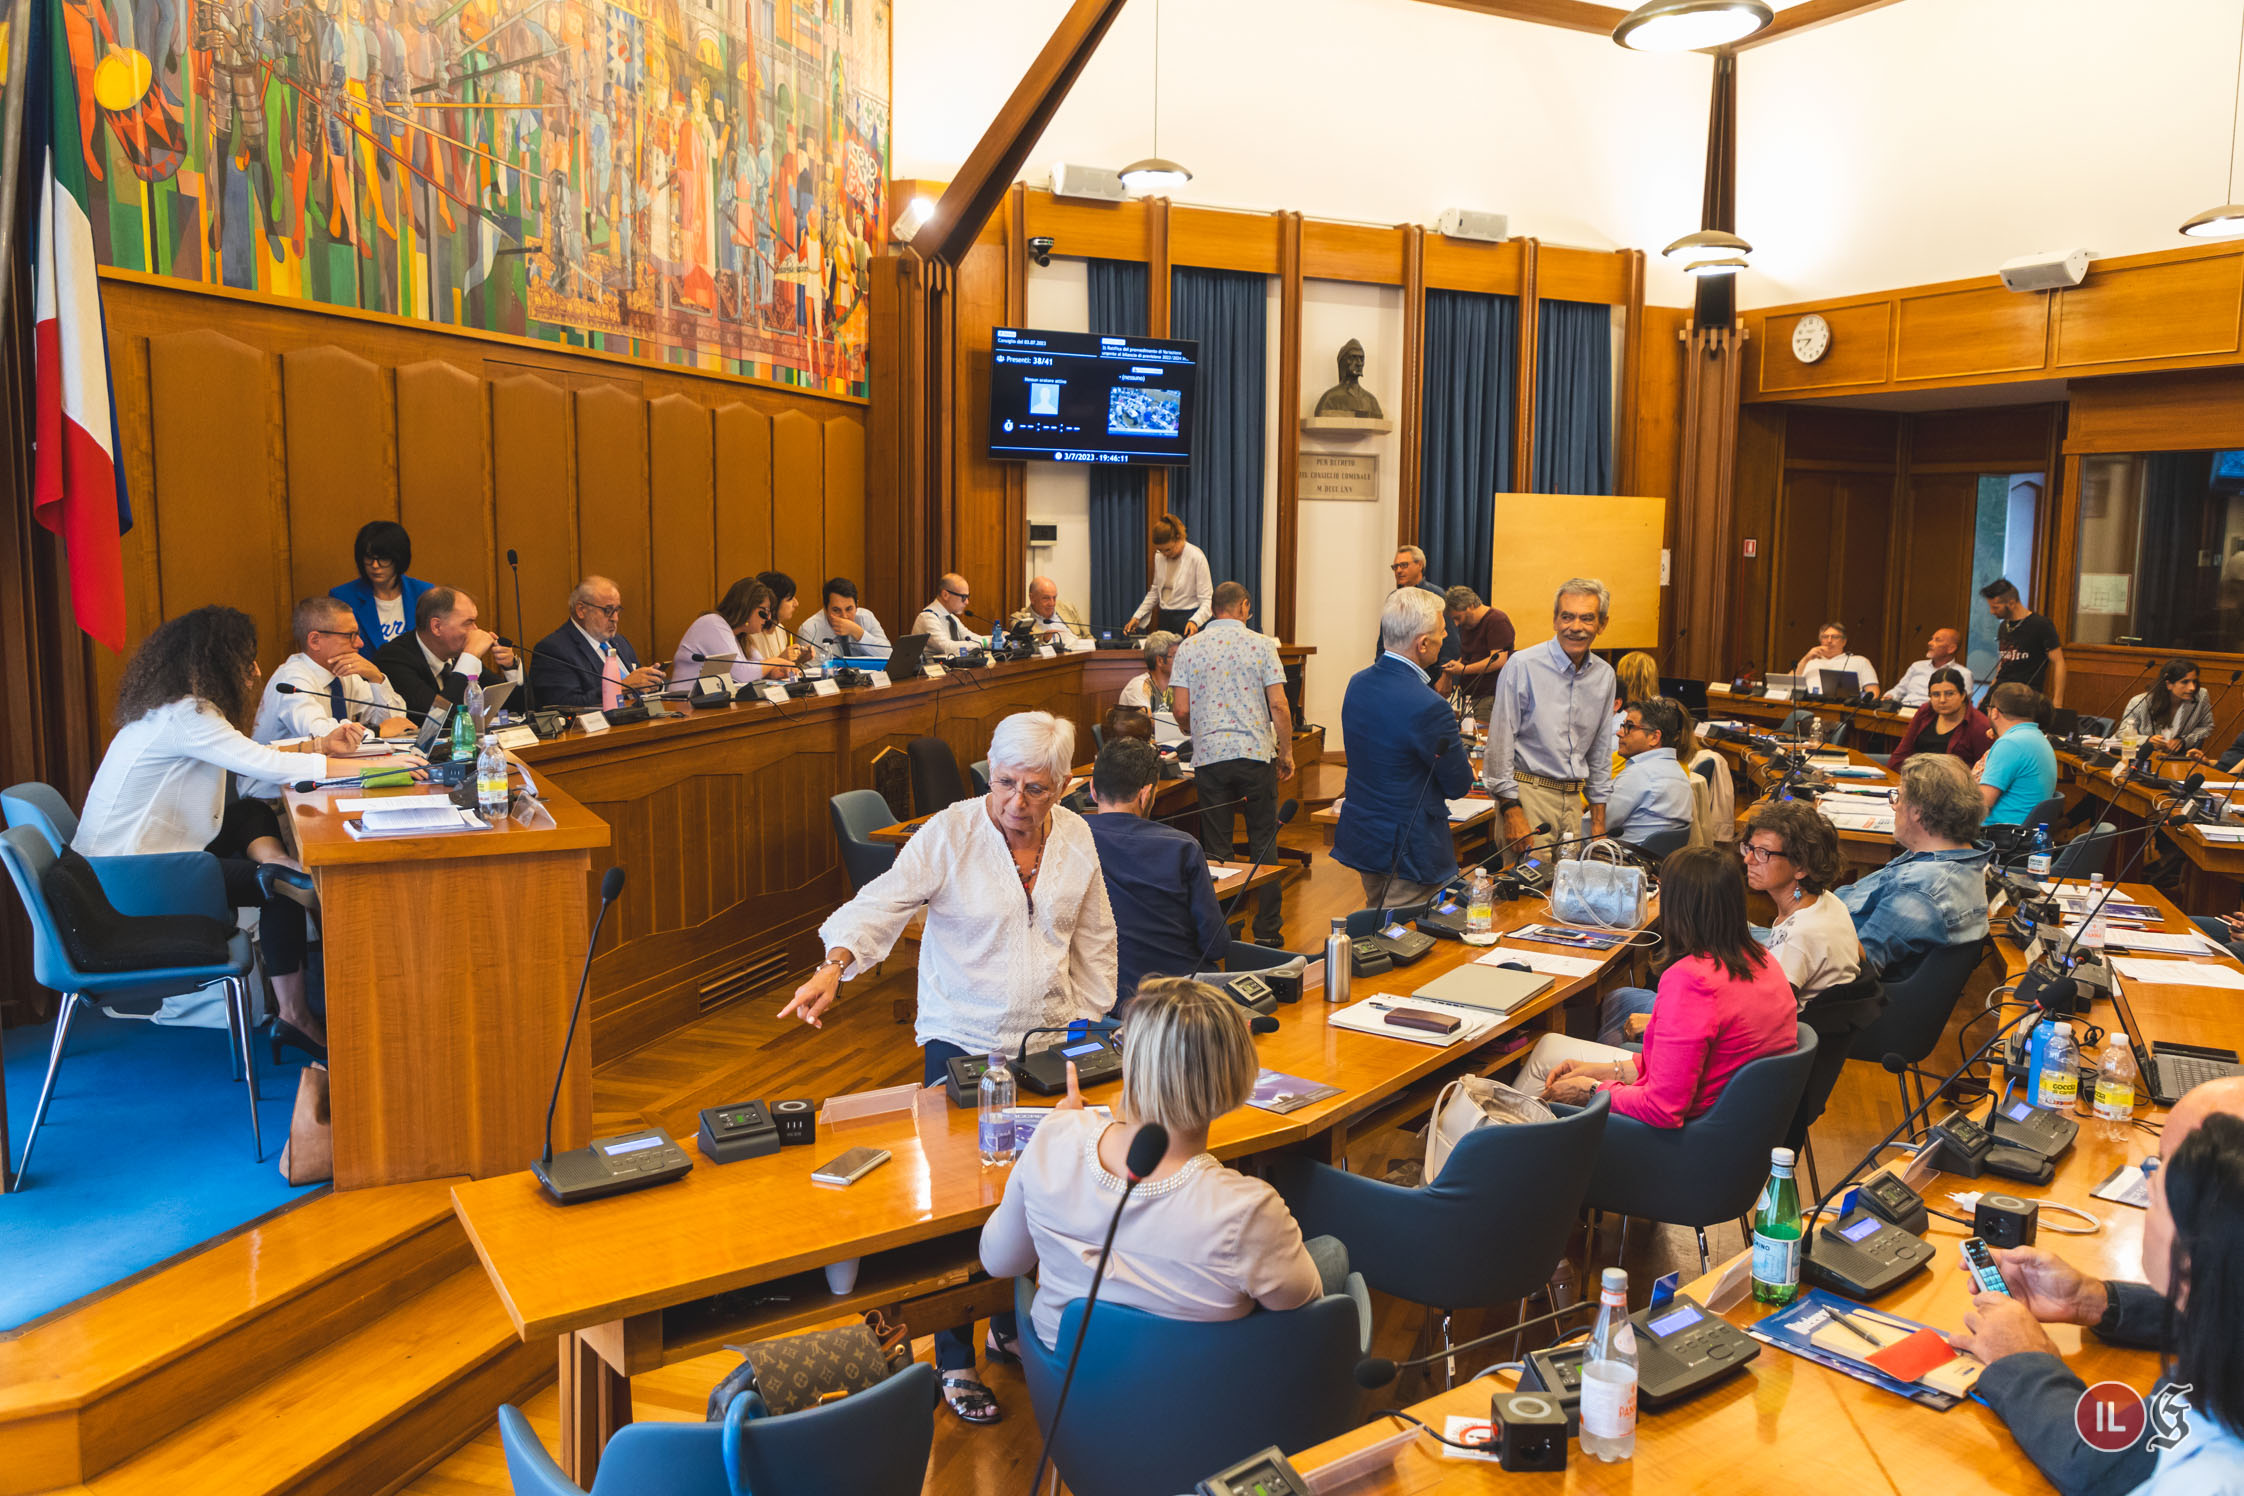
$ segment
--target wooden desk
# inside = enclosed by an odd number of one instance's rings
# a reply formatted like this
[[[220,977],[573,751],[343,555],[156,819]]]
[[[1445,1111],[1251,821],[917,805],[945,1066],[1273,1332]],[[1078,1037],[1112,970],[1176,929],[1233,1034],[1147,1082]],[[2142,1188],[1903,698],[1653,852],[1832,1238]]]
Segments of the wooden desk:
[[[1463,865],[1486,858],[1497,846],[1500,816],[1493,798],[1484,798],[1483,807],[1464,820],[1453,820],[1450,824],[1457,860]],[[1325,844],[1329,847],[1335,841],[1344,797],[1312,813],[1310,820],[1323,831]],[[1481,797],[1476,785],[1475,797]]]
[[[1641,1410],[1634,1460],[1607,1465],[1584,1457],[1574,1445],[1567,1474],[1507,1474],[1493,1464],[1442,1458],[1430,1440],[1419,1438],[1390,1470],[1348,1487],[1352,1496],[1402,1496],[1406,1493],[1633,1492],[1649,1477],[1670,1490],[1789,1487],[1896,1494],[2041,1491],[2049,1488],[1990,1409],[1969,1401],[1939,1414],[1766,1344],[1748,1370],[1693,1400],[1662,1411]],[[2084,1117],[2079,1139],[2047,1187],[1931,1174],[1923,1187],[1930,1203],[1947,1209],[1948,1191],[1994,1188],[2023,1197],[2072,1204],[2103,1219],[2103,1230],[2088,1236],[2042,1235],[2040,1243],[2094,1276],[2142,1282],[2140,1251],[2143,1212],[2089,1197],[2113,1168],[2156,1150],[2156,1138],[2131,1127],[2115,1140]],[[1971,1297],[1955,1251],[1967,1228],[1934,1217],[1926,1237],[1939,1248],[1928,1270],[1876,1302],[1876,1307],[1943,1328],[1960,1327]],[[2129,1002],[2156,1037],[2238,1046],[2244,1022],[2205,1000],[2206,989],[2137,985],[2129,990]],[[2049,1332],[2072,1368],[2091,1383],[2109,1377],[2146,1391],[2159,1372],[2156,1353],[2112,1348],[2075,1327],[2052,1326]],[[1459,1386],[1410,1409],[1438,1429],[1450,1413],[1487,1417],[1491,1392],[1510,1387],[1509,1377]],[[1381,1420],[1292,1457],[1303,1472],[1394,1432],[1393,1420]],[[2128,885],[2127,895],[2160,908],[2170,929],[2188,927],[2177,908],[2146,886]],[[1742,1327],[1762,1317],[1750,1299],[1727,1316]],[[2108,1028],[2117,1020],[2102,1010],[2089,1016]],[[2154,1121],[2163,1113],[2147,1104],[2137,1114]],[[1509,1347],[1488,1351],[1488,1362],[1506,1358]],[[1633,1299],[1641,1302],[1647,1286],[1633,1283]]]
[[[419,790],[286,792],[287,827],[319,893],[331,1077],[335,1185],[344,1189],[465,1175],[479,1178],[521,1169],[541,1152],[544,1119],[587,939],[586,886],[596,883],[594,850],[609,846],[609,827],[565,791],[543,785],[553,827],[531,830],[509,819],[491,831],[359,841],[346,832],[337,799],[410,795]],[[580,1029],[555,1122],[557,1146],[579,1146],[590,1136],[590,1034]]]
[[[1900,850],[1889,831],[1837,827],[1843,859],[1855,875],[1884,866]],[[1765,790],[1783,775],[1764,752],[1731,741],[1707,739],[1706,743],[1743,772],[1759,788]],[[1898,777],[1885,767],[1884,760],[1850,748],[1844,750],[1848,764],[1877,771],[1878,778],[1830,778],[1831,785],[1890,790],[1899,784]],[[1740,823],[1751,813],[1751,805],[1739,810]]]
[[[962,765],[983,758],[997,721],[1018,711],[1048,710],[1076,722],[1081,743],[1144,665],[1138,650],[1081,652],[789,702],[777,707],[757,698],[704,710],[672,705],[671,715],[589,736],[576,731],[520,753],[540,781],[557,784],[613,828],[615,861],[626,869],[632,890],[610,915],[594,965],[587,1009],[595,1058],[607,1059],[667,1034],[726,1002],[773,989],[818,960],[815,929],[848,894],[826,802],[842,790],[872,786],[874,755],[926,735],[945,738]],[[1281,644],[1279,656],[1296,679],[1311,648]],[[596,878],[582,890],[587,911],[597,903]]]
[[[1826,730],[1851,719],[1850,735],[1862,735],[1882,743],[1885,753],[1905,734],[1915,710],[1890,711],[1880,707],[1861,709],[1824,701],[1814,697],[1776,701],[1765,698],[1727,694],[1709,687],[1706,716],[1711,719],[1738,718],[1752,724],[1774,728],[1798,710],[1805,710],[1824,722]]]
[[[550,1202],[527,1172],[458,1187],[456,1209],[522,1338],[562,1335],[564,1449],[580,1482],[588,1480],[601,1438],[628,1417],[629,1375],[747,1339],[777,1334],[865,1308],[917,1301],[903,1316],[923,1332],[1011,1301],[1009,1285],[975,1280],[977,1232],[1000,1198],[1007,1174],[979,1165],[974,1113],[951,1108],[940,1088],[923,1093],[914,1112],[819,1127],[816,1145],[722,1167],[703,1161],[680,1183],[564,1211]],[[1342,1086],[1340,1094],[1284,1116],[1244,1107],[1216,1123],[1210,1149],[1225,1160],[1283,1147],[1312,1147],[1322,1157],[1340,1157],[1352,1128],[1372,1132],[1428,1107],[1437,1088],[1461,1072],[1482,1070],[1572,997],[1588,995],[1626,958],[1618,951],[1596,977],[1560,981],[1476,1044],[1441,1048],[1334,1027],[1317,992],[1279,1011],[1280,1028],[1255,1042],[1264,1066]],[[847,1145],[887,1147],[893,1160],[845,1192],[813,1186],[808,1169]],[[1358,998],[1382,991],[1406,993],[1485,951],[1445,941],[1420,963],[1357,984]],[[851,1258],[862,1259],[857,1288],[848,1295],[831,1295],[818,1269]],[[1499,929],[1514,929],[1544,917],[1539,902],[1499,905]],[[1092,1104],[1112,1104],[1117,1083],[1090,1091]]]
[[[2148,781],[2132,774],[2122,783],[2116,768],[2091,768],[2080,755],[2067,751],[2058,752],[2061,784],[2069,784],[2113,811],[2119,824],[2140,825],[2158,811],[2167,793],[2166,785],[2203,769],[2210,784],[2244,780],[2244,774],[2226,775],[2183,760],[2157,765],[2155,779]],[[2161,834],[2191,865],[2185,896],[2192,907],[2208,912],[2228,912],[2238,907],[2239,886],[2244,884],[2244,843],[2209,841],[2196,826],[2170,826]],[[2139,838],[2129,838],[2121,858],[2134,854]],[[2244,809],[2244,791],[2237,791],[2233,805]]]

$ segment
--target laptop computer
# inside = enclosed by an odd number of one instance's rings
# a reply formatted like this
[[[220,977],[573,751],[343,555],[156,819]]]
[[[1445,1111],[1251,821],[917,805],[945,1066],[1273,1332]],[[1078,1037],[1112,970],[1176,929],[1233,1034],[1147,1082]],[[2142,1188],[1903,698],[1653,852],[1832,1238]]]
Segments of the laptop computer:
[[[437,751],[440,746],[449,749],[448,727],[453,704],[441,696],[437,696],[432,701],[413,746],[416,751],[433,761],[439,756]]]
[[[2113,1001],[2127,1032],[2129,1044],[2152,1100],[2161,1106],[2171,1106],[2191,1088],[2206,1081],[2244,1074],[2244,1067],[2235,1051],[2201,1046],[2148,1041],[2126,997],[2123,984],[2114,983]]]
[[[1697,718],[1703,719],[1707,711],[1707,681],[1694,679],[1663,677],[1659,680],[1661,694],[1680,703]]]
[[[1413,999],[1503,1015],[1547,991],[1554,983],[1550,976],[1536,972],[1473,962],[1453,969],[1412,992]]]
[[[886,672],[892,682],[915,678],[921,673],[922,660],[928,636],[921,634],[907,634],[895,642],[887,663]]]
[[[1769,674],[1766,678],[1766,691],[1773,696],[1781,691],[1793,697],[1797,697],[1803,693],[1806,683],[1802,676],[1788,674]]]
[[[1860,680],[1857,672],[1826,669],[1820,669],[1818,673],[1819,679],[1819,690],[1825,698],[1837,700],[1851,700],[1860,694]]]

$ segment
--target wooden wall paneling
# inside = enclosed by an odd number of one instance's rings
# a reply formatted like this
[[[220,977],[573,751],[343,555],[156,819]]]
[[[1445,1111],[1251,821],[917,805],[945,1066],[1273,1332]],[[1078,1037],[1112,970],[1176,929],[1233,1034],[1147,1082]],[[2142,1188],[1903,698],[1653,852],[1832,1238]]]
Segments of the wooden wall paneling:
[[[2074,453],[2204,449],[2244,446],[2244,369],[2154,374],[2084,383],[2071,390],[2065,413],[2065,451]]]
[[[2061,405],[2035,404],[1922,413],[1909,416],[1911,450],[1908,465],[1913,470],[1964,463],[1986,472],[2030,472],[2045,469],[2052,429],[2064,410]]]
[[[2047,295],[2010,293],[1997,281],[1979,287],[1898,297],[1893,368],[1895,381],[2042,370],[2047,357],[2050,299]]]
[[[674,659],[677,644],[694,619],[711,610],[739,574],[721,578],[717,572],[712,429],[709,409],[684,395],[665,395],[648,402],[651,591],[646,605],[635,610],[641,619],[652,618],[641,660],[666,663]]]
[[[1792,411],[1787,420],[1786,463],[1793,465],[1810,462],[1868,465],[1890,472],[1894,466],[1900,418],[1888,413],[1810,406]]]
[[[1903,518],[1906,549],[1895,568],[1901,591],[1891,661],[1879,664],[1896,673],[1920,655],[1925,641],[1936,628],[1951,627],[1967,634],[1970,619],[1958,611],[1980,606],[1970,587],[1977,511],[1977,475],[1966,473],[1929,474],[1912,471],[1906,481]]]
[[[868,285],[868,366],[873,398],[867,417],[868,470],[866,525],[869,542],[866,573],[857,579],[862,601],[878,614],[894,611],[894,599],[902,595],[901,577],[916,566],[922,515],[925,403],[918,395],[928,362],[923,342],[925,304],[918,257],[884,251],[873,258]],[[728,517],[725,478],[726,429],[721,410],[718,422],[720,548]]]
[[[1625,493],[1673,497],[1677,491],[1681,444],[1681,418],[1684,376],[1684,332],[1690,313],[1684,308],[1646,306],[1643,310],[1642,352],[1636,359],[1639,392],[1630,434],[1633,444]]]
[[[957,266],[951,304],[958,319],[954,421],[946,436],[953,472],[953,530],[949,551],[936,557],[939,572],[954,570],[967,578],[974,594],[973,609],[990,617],[1003,609],[1006,597],[1026,589],[1020,574],[1026,535],[1013,536],[1007,523],[1008,469],[1019,465],[992,460],[986,453],[992,329],[1007,320],[1009,246],[977,244]],[[921,595],[904,601],[914,612],[929,600]]]
[[[1026,461],[1008,461],[998,465],[1003,482],[1001,532],[1014,547],[1015,565],[994,577],[1003,587],[995,610],[985,601],[981,612],[1008,617],[1026,603],[1027,571]],[[1026,298],[1027,269],[1025,188],[1017,184],[1008,196],[1004,218],[1004,325],[1019,327],[1028,321]],[[988,425],[985,403],[982,425]]]
[[[864,429],[860,423],[836,419],[824,423],[824,491],[826,495],[823,574],[856,577],[863,575],[866,558],[863,504],[852,501],[865,487]],[[820,578],[796,578],[803,601],[798,610],[798,621],[822,605],[822,598],[816,596]]]
[[[1278,371],[1275,545],[1275,631],[1280,640],[1296,638],[1298,577],[1299,496],[1298,486],[1302,396],[1301,344],[1304,289],[1302,273],[1303,220],[1298,213],[1282,212],[1274,215],[1278,232],[1280,297],[1279,362]]]
[[[566,620],[566,598],[579,576],[576,524],[564,496],[573,495],[567,402],[559,385],[532,375],[495,380],[489,385],[493,497],[497,533],[520,552],[524,646],[531,646]],[[511,608],[504,617],[513,623]]]
[[[517,623],[511,572],[502,587],[503,551],[511,545],[528,558],[526,539],[498,524],[490,498],[485,382],[447,362],[433,360],[403,366],[395,372],[398,516],[414,540],[414,573],[433,582],[466,590],[479,602],[479,620],[498,633],[510,633]],[[537,614],[526,610],[522,615],[525,628]],[[534,594],[522,600],[526,609],[533,606]],[[536,520],[519,529],[537,528]],[[350,573],[346,550],[344,574]],[[525,564],[525,587],[531,583]]]
[[[1853,306],[1833,307],[1822,312],[1831,330],[1829,349],[1815,364],[1802,364],[1790,351],[1794,328],[1801,314],[1748,316],[1749,326],[1757,323],[1759,390],[1781,392],[1885,383],[1889,376],[1894,308],[1890,301],[1881,300]]]
[[[1541,294],[1538,281],[1539,243],[1530,238],[1512,241],[1520,246],[1522,255],[1518,307],[1518,355],[1516,364],[1514,441],[1512,491],[1525,494],[1534,491],[1534,470],[1536,439],[1536,404],[1539,369],[1539,337]]]
[[[353,543],[358,528],[371,520],[397,518],[389,381],[376,365],[340,347],[313,347],[289,351],[280,356],[292,598],[319,595],[354,576]]]
[[[772,418],[760,409],[739,403],[727,403],[712,411],[716,585],[720,590],[741,577],[774,568],[772,460]],[[823,603],[817,592],[828,573],[813,575],[793,573],[803,600],[798,619]],[[867,579],[860,573],[842,573],[859,582],[862,591]]]
[[[773,567],[797,578],[825,576],[823,527],[819,501],[824,489],[822,426],[802,412],[790,410],[775,414],[771,423],[774,549]]]
[[[1115,204],[1056,198],[1046,191],[1030,190],[1026,195],[1024,207],[1027,235],[1054,238],[1056,255],[1144,262],[1148,254],[1147,225],[1153,200],[1135,199]]]
[[[1520,295],[1527,241],[1516,238],[1496,245],[1452,239],[1445,235],[1421,231],[1424,283],[1432,288]]]
[[[1398,286],[1406,281],[1405,246],[1410,235],[1423,232],[1414,225],[1402,225],[1391,229],[1305,218],[1302,223],[1301,270],[1304,279],[1329,279]]]
[[[2054,364],[2056,368],[2238,352],[2240,313],[2244,311],[2244,256],[2222,256],[2117,268],[2094,267],[2082,285],[2054,293]]]
[[[1836,592],[1837,576],[1845,570],[1837,554],[1842,518],[1837,509],[1842,501],[1838,476],[1824,472],[1792,470],[1785,473],[1780,521],[1781,529],[1774,572],[1767,672],[1787,672],[1815,641],[1817,628],[1828,618]]]
[[[625,611],[620,625],[626,638],[634,638],[646,662],[660,658],[661,647],[648,636],[651,623],[651,517],[648,485],[646,400],[616,388],[603,386],[576,390],[573,403],[577,456],[577,511],[581,563],[585,573],[604,575],[616,582],[623,595]]]
[[[1402,385],[1402,417],[1397,437],[1399,452],[1397,545],[1416,543],[1422,506],[1424,422],[1424,370],[1426,326],[1425,231],[1416,224],[1403,227],[1404,345]]]
[[[159,335],[149,340],[150,399],[153,412],[153,487],[161,497],[158,526],[162,591],[167,618],[210,603],[229,605],[248,613],[258,625],[261,660],[268,671],[288,656],[291,567],[273,452],[279,390],[273,360],[256,348],[209,330]]]
[[[1893,521],[1895,479],[1891,474],[1837,474],[1839,509],[1832,550],[1835,573],[1827,605],[1848,629],[1850,642],[1859,641],[1856,652],[1882,654],[1882,661],[1892,659],[1888,638],[1888,561]]]
[[[1170,216],[1170,256],[1172,264],[1242,271],[1268,275],[1279,275],[1282,257],[1280,213],[1267,214],[1178,206]]]
[[[1632,257],[1641,256],[1641,250],[1596,251],[1538,243],[1535,250],[1537,294],[1541,299],[1625,305],[1629,299],[1634,278]]]
[[[1618,382],[1618,418],[1616,424],[1613,469],[1618,493],[1646,494],[1652,491],[1633,486],[1636,428],[1644,396],[1645,331],[1644,302],[1645,259],[1641,250],[1624,252],[1628,283],[1623,315],[1622,353],[1616,375]]]
[[[1782,670],[1794,660],[1774,663],[1779,651],[1772,642],[1772,578],[1776,563],[1776,538],[1780,532],[1778,516],[1784,473],[1787,410],[1748,406],[1741,407],[1735,460],[1733,508],[1739,551],[1734,573],[1740,603],[1735,665],[1751,668]],[[1681,535],[1674,519],[1676,506],[1670,505],[1670,541],[1679,559],[1688,548],[1705,543],[1698,537]],[[1754,541],[1755,555],[1743,556],[1743,541]],[[1657,489],[1630,490],[1657,493]]]

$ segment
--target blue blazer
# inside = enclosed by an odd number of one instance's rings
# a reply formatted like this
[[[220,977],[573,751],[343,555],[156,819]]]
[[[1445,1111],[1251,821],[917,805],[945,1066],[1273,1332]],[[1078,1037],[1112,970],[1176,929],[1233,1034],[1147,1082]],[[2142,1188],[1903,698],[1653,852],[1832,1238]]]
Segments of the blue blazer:
[[[535,706],[598,708],[602,699],[602,659],[572,620],[539,641],[528,667],[527,680]],[[626,676],[640,667],[638,658],[626,639],[619,634],[612,641]]]
[[[352,610],[363,638],[362,649],[369,656],[387,642],[380,633],[381,623],[373,590],[362,577],[330,589],[330,596],[346,603]],[[418,601],[434,584],[408,575],[401,578],[403,613],[403,634],[409,634],[415,629]]]
[[[1472,772],[1454,714],[1443,699],[1405,663],[1383,654],[1377,662],[1353,676],[1345,693],[1342,716],[1347,760],[1347,788],[1331,854],[1337,862],[1361,872],[1384,874],[1392,863],[1397,878],[1427,884],[1444,882],[1458,870],[1445,800],[1464,795],[1472,785]]]

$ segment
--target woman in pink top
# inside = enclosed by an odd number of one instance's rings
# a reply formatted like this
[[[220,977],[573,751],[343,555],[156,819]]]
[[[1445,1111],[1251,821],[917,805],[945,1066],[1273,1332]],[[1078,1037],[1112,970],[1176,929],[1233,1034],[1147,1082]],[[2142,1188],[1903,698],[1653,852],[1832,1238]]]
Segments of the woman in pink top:
[[[1755,1058],[1788,1052],[1795,1047],[1797,1003],[1783,968],[1750,935],[1742,873],[1737,860],[1712,847],[1679,849],[1661,867],[1660,924],[1670,960],[1662,975],[1641,1053],[1556,1034],[1540,1039],[1522,1070],[1519,1084],[1549,1102],[1579,1104],[1600,1090],[1609,1093],[1612,1110],[1653,1126],[1673,1128],[1711,1108],[1734,1073]]]

